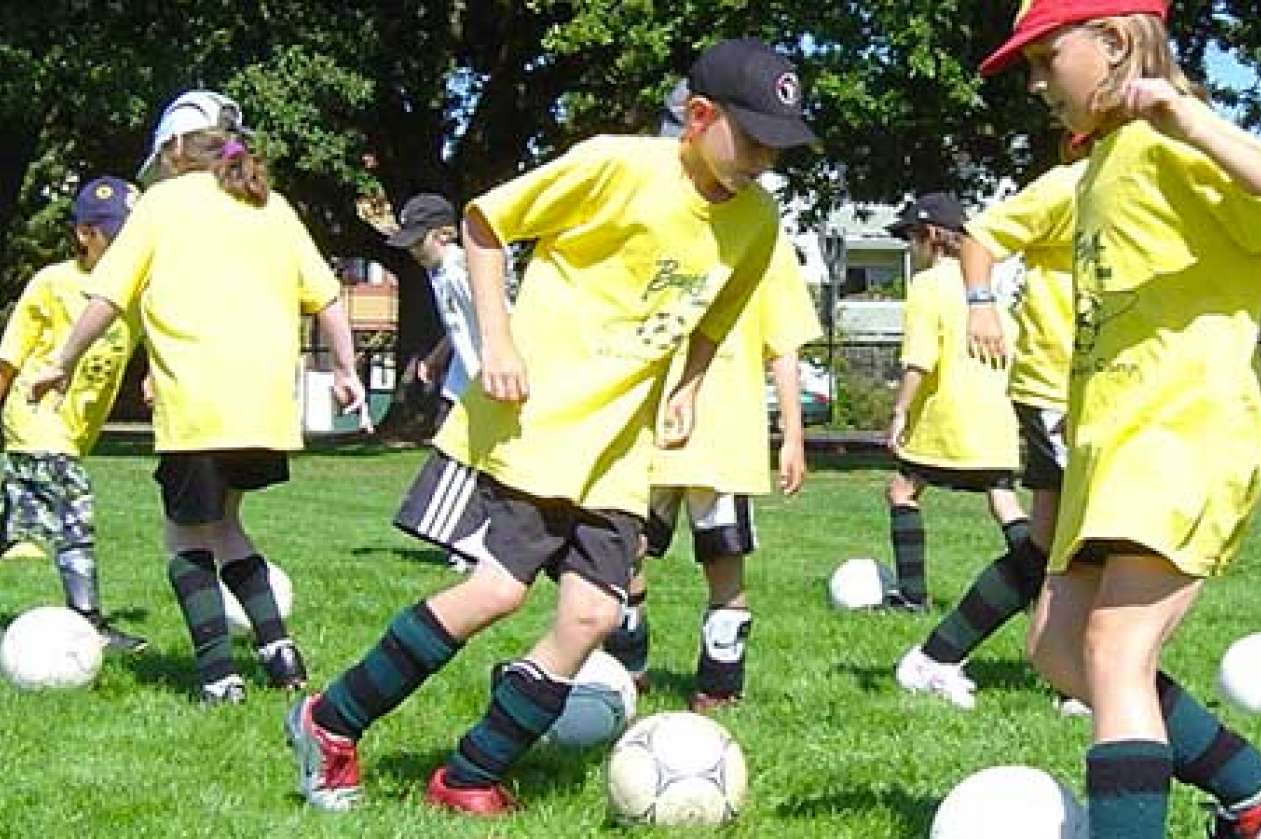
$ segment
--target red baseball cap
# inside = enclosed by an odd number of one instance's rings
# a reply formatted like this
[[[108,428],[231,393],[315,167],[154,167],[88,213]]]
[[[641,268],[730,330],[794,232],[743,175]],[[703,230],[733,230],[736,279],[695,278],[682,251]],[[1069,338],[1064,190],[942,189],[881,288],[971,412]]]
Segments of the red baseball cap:
[[[1132,14],[1153,14],[1163,19],[1167,18],[1168,0],[1031,0],[1017,16],[1011,36],[980,65],[980,73],[985,76],[996,74],[1006,69],[1019,59],[1023,48],[1058,28],[1099,18]]]

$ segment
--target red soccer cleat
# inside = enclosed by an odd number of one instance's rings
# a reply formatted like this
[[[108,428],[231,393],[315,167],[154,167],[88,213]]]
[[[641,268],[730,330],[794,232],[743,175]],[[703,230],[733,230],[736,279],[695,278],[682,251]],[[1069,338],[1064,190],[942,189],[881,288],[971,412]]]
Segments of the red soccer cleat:
[[[1208,835],[1209,839],[1261,839],[1261,803],[1238,812],[1232,812],[1221,808],[1217,808],[1213,823],[1210,827]]]
[[[465,788],[449,786],[446,782],[447,767],[445,765],[435,770],[428,781],[425,799],[429,804],[477,816],[491,817],[504,815],[518,809],[518,803],[508,791],[500,784],[484,787]]]
[[[702,692],[696,692],[689,697],[688,706],[691,712],[704,715],[738,704],[741,698],[738,694],[720,695],[714,695]]]

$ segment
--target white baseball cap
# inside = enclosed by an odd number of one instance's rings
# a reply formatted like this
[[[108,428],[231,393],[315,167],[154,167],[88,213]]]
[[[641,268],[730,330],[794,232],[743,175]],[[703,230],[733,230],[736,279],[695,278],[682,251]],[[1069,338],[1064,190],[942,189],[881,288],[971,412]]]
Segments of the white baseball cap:
[[[181,94],[165,108],[154,131],[151,152],[137,174],[138,180],[146,185],[156,178],[159,158],[162,147],[172,138],[195,131],[219,128],[246,134],[250,133],[243,125],[241,108],[235,101],[217,92],[202,90],[193,90]]]

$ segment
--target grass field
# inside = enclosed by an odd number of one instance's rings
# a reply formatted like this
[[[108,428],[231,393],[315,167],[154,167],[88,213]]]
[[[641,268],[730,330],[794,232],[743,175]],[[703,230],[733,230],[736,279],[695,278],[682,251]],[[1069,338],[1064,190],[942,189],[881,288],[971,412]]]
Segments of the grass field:
[[[140,657],[109,658],[93,691],[26,695],[0,684],[0,836],[115,837],[506,837],[679,834],[607,826],[601,750],[576,755],[536,749],[511,777],[526,811],[497,823],[471,821],[429,810],[418,799],[429,772],[484,709],[490,664],[523,652],[548,622],[554,588],[541,581],[524,613],[488,632],[362,741],[367,806],[343,817],[312,812],[293,793],[293,766],[280,729],[286,697],[263,688],[258,668],[248,664],[249,702],[206,712],[190,701],[195,682],[188,640],[166,578],[151,457],[121,451],[89,460],[96,487],[104,603],[121,625],[149,636],[153,647]],[[1080,791],[1087,722],[1058,718],[1048,693],[1020,660],[1024,619],[1016,620],[979,653],[969,670],[981,686],[978,709],[970,714],[896,691],[891,666],[1002,545],[980,498],[936,491],[925,498],[931,587],[940,609],[930,618],[836,613],[826,603],[825,580],[839,560],[863,554],[889,560],[882,468],[836,462],[817,466],[804,493],[794,500],[769,499],[758,508],[762,550],[749,569],[756,614],[746,703],[719,716],[744,746],[752,777],[747,810],[722,836],[874,839],[926,836],[936,804],[964,775],[996,763],[1028,763],[1048,770]],[[291,628],[307,654],[315,687],[326,683],[373,643],[396,610],[452,581],[433,551],[393,531],[387,522],[425,454],[361,448],[300,456],[290,484],[252,496],[245,510],[250,529],[265,552],[289,571],[298,593]],[[685,544],[650,569],[655,691],[641,701],[640,714],[684,707],[694,663],[703,590]],[[1261,628],[1253,598],[1258,588],[1258,541],[1254,538],[1231,576],[1211,587],[1167,655],[1167,666],[1201,697],[1210,699],[1216,662],[1231,639]],[[25,559],[0,562],[0,624],[37,603],[60,603],[60,589],[50,563]],[[1201,836],[1203,818],[1190,791],[1176,792],[1170,836]],[[1259,722],[1228,711],[1227,719],[1255,740],[1261,737]]]

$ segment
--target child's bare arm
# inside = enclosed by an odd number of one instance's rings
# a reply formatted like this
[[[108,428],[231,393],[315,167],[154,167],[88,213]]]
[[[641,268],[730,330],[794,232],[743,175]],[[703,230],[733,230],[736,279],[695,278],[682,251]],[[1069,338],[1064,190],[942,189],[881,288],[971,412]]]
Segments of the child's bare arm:
[[[528,395],[527,371],[511,337],[504,285],[505,261],[503,244],[477,209],[471,209],[464,219],[464,236],[467,268],[481,340],[481,378],[484,391],[494,399],[516,402],[525,400]]]
[[[35,375],[31,382],[29,397],[31,401],[38,401],[52,389],[64,394],[69,384],[71,374],[84,353],[109,327],[119,315],[119,310],[111,303],[103,298],[92,296],[82,314],[75,324],[64,345],[51,357],[49,365]]]
[[[1000,366],[1005,363],[1008,356],[1008,349],[1003,332],[1001,319],[996,303],[970,303],[968,307],[968,348],[973,355],[983,362]],[[965,286],[968,292],[991,292],[991,275],[995,261],[993,255],[981,243],[969,236],[964,236],[961,252],[961,264]]]
[[[800,380],[797,352],[789,352],[771,359],[772,376],[776,390],[780,411],[780,427],[782,439],[779,455],[779,488],[786,496],[797,492],[804,483],[806,472],[804,445],[804,433],[800,397]]]

